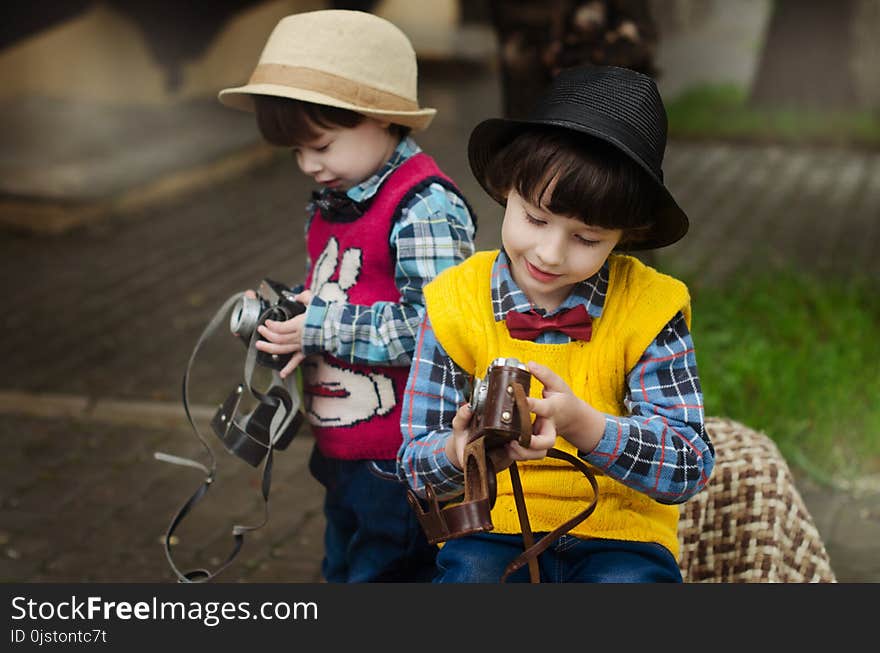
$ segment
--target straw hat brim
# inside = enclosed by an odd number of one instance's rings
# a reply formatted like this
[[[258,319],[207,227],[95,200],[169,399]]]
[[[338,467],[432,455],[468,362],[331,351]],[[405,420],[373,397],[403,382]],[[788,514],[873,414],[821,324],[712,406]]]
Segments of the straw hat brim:
[[[496,119],[484,120],[473,129],[468,144],[468,158],[473,175],[487,193],[500,204],[505,205],[505,198],[499,197],[487,185],[485,179],[486,170],[491,160],[498,151],[513,140],[517,135],[532,126],[554,126],[581,132],[600,139],[613,145],[642,168],[659,189],[660,193],[653,217],[653,225],[644,240],[627,243],[625,250],[641,250],[665,247],[678,241],[688,232],[689,220],[661,179],[624,143],[606,131],[593,128],[587,125],[540,119],[524,120]]]
[[[422,131],[428,127],[436,115],[436,109],[428,107],[413,111],[391,111],[359,106],[316,91],[268,83],[258,83],[222,90],[218,95],[219,101],[226,106],[243,111],[254,111],[253,95],[263,95],[288,98],[350,110],[374,118],[409,127],[414,131]]]

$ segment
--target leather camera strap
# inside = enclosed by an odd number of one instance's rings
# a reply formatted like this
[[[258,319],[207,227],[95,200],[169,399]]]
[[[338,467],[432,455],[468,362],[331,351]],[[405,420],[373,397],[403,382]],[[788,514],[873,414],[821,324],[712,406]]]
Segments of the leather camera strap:
[[[524,546],[526,553],[534,548],[534,538],[531,528],[525,503],[522,485],[517,465],[514,461],[508,469],[511,481],[516,508],[521,529]],[[540,583],[540,572],[537,559],[537,555],[529,557],[528,562],[531,583]],[[505,572],[502,582],[507,577]]]
[[[217,463],[212,449],[202,434],[190,411],[189,390],[189,380],[194,361],[203,344],[216,330],[221,322],[245,293],[236,293],[225,301],[208,323],[196,343],[188,361],[182,380],[182,400],[186,416],[194,432],[208,456],[209,464],[205,465],[195,460],[160,452],[154,452],[154,458],[161,461],[199,469],[205,473],[204,480],[173,517],[164,537],[164,548],[167,561],[180,583],[208,582],[228,567],[241,550],[245,533],[263,527],[268,521],[268,503],[273,461],[273,445],[278,433],[283,433],[295,417],[296,410],[291,410],[280,420],[273,420],[262,474],[261,491],[263,502],[263,517],[260,523],[253,525],[232,525],[233,546],[225,561],[212,572],[205,569],[196,569],[186,572],[181,571],[175,563],[171,551],[173,535],[182,521],[205,495],[215,480]],[[248,348],[244,369],[244,386],[259,401],[279,409],[284,407],[280,398],[256,391],[251,384],[256,358],[255,344],[257,337],[255,330]],[[288,392],[295,392],[292,377],[288,377],[285,388]]]
[[[501,580],[504,582],[508,576],[526,564],[530,565],[530,576],[533,563],[536,563],[537,557],[560,537],[568,532],[592,514],[596,507],[598,499],[598,484],[593,473],[583,461],[572,455],[552,447],[547,453],[547,457],[565,461],[571,464],[586,477],[592,487],[593,499],[587,507],[579,513],[539,539],[537,543],[527,544],[523,553],[518,556],[507,566]],[[528,525],[528,521],[523,522],[522,513],[520,513],[520,522],[523,529],[524,541]],[[518,491],[522,493],[521,484]],[[516,485],[513,490],[516,494]],[[530,529],[528,535],[532,536]],[[517,506],[519,512],[519,502]],[[533,578],[532,582],[536,582]]]
[[[530,525],[521,481],[518,469],[517,463],[513,462],[508,469],[511,483],[525,550],[529,550],[534,545],[534,538]],[[520,433],[519,442],[523,447],[528,447],[530,443],[532,426],[525,389],[518,383],[513,383],[512,385],[516,407],[519,415]],[[532,583],[540,583],[540,572],[536,556],[528,560],[530,579]]]

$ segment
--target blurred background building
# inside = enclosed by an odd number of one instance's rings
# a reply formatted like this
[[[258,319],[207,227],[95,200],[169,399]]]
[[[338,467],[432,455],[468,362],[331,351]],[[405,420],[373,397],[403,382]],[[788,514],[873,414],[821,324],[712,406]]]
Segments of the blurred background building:
[[[620,64],[655,75],[667,100],[697,85],[731,83],[747,90],[754,105],[832,108],[877,107],[880,99],[876,62],[880,59],[880,4],[875,0],[849,0],[831,3],[820,0],[610,0],[495,0],[408,2],[404,0],[330,1],[312,0],[156,0],[39,0],[4,3],[0,38],[0,224],[53,233],[109,212],[217,179],[263,160],[266,152],[248,151],[247,145],[258,145],[246,120],[216,110],[216,117],[206,121],[205,105],[213,103],[218,89],[245,81],[270,29],[285,14],[330,7],[368,10],[394,21],[410,36],[423,63],[459,61],[462,73],[493,65],[501,85],[501,108],[508,116],[526,112],[530,99],[559,67],[585,62]],[[150,132],[152,147],[131,152],[131,138]],[[191,176],[170,178],[164,172],[191,169]],[[228,133],[223,140],[210,137],[218,129]],[[178,147],[168,148],[165,139],[176,139]]]

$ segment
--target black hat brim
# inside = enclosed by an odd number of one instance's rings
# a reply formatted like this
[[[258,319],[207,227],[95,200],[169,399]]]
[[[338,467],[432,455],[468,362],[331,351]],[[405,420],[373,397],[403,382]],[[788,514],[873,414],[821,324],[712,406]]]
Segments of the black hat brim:
[[[504,206],[504,198],[498,197],[485,181],[485,172],[494,155],[518,135],[532,126],[549,126],[567,129],[589,135],[613,145],[642,168],[657,187],[660,192],[652,220],[652,225],[645,236],[637,241],[627,243],[626,250],[645,250],[666,247],[680,240],[688,232],[689,220],[661,179],[621,140],[614,137],[608,128],[600,129],[560,120],[517,120],[493,118],[482,121],[472,130],[468,145],[468,158],[473,175],[487,193]]]

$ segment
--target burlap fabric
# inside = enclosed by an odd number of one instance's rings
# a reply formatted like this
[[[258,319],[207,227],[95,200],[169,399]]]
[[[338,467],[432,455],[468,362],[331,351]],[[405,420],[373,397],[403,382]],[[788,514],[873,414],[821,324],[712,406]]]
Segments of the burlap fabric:
[[[716,465],[708,487],[682,506],[679,533],[681,548],[680,564],[685,582],[836,582],[823,541],[794,483],[790,470],[775,444],[765,435],[732,420],[707,417],[706,426],[716,451]]]

